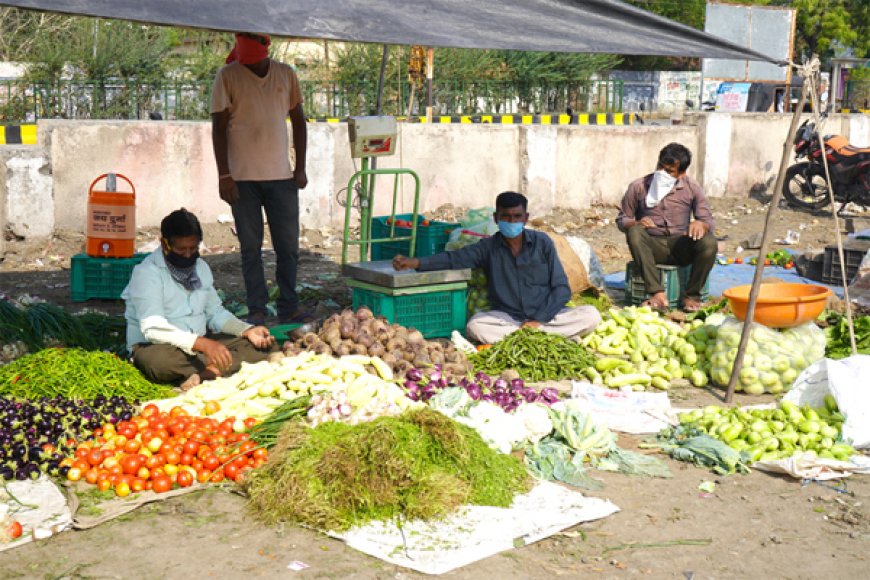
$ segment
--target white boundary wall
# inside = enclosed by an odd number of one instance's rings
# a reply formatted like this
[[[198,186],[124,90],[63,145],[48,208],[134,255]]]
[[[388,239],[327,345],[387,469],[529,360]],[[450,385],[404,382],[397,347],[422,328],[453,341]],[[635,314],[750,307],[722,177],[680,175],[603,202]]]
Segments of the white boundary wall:
[[[378,167],[404,167],[414,170],[421,178],[421,209],[426,212],[448,202],[465,208],[492,205],[496,193],[510,189],[529,195],[533,215],[543,215],[555,207],[584,208],[594,204],[617,204],[630,180],[653,170],[660,147],[679,140],[695,153],[689,173],[701,182],[709,196],[745,196],[752,190],[764,190],[775,178],[791,116],[779,114],[692,113],[678,126],[594,126],[401,124],[396,156],[379,158]],[[131,179],[137,188],[137,224],[142,227],[157,226],[164,215],[184,205],[208,223],[230,210],[219,198],[209,122],[94,122],[40,121],[38,146],[0,146],[0,228],[24,237],[43,238],[56,229],[83,230],[90,181],[104,172],[120,172]],[[309,128],[308,186],[301,194],[302,227],[343,226],[344,209],[337,201],[360,162],[350,159],[346,124],[310,123]],[[870,118],[865,115],[837,115],[828,120],[823,132],[845,134],[855,146],[870,146]],[[393,178],[379,178],[375,214],[388,213]],[[413,184],[403,182],[404,198],[398,209],[409,211]]]

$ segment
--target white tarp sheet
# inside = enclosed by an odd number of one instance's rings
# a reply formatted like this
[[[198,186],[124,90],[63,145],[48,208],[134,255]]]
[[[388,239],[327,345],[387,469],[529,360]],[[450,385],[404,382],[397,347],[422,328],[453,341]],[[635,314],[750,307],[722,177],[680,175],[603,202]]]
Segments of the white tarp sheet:
[[[21,523],[25,533],[18,539],[6,544],[0,544],[0,551],[16,547],[37,539],[41,539],[70,528],[72,524],[72,516],[66,497],[53,481],[42,474],[37,480],[9,481],[5,483],[6,495],[10,496],[2,501],[8,505],[10,517]]]
[[[345,541],[350,547],[390,563],[428,574],[442,574],[509,549],[541,540],[569,527],[585,522],[600,519],[619,511],[617,506],[606,500],[587,497],[580,493],[551,482],[539,482],[529,493],[517,496],[511,508],[467,506],[457,514],[442,521],[430,522],[416,521],[403,523],[401,531],[394,522],[376,522],[341,533],[331,532],[331,536]]]
[[[572,386],[572,397],[576,402],[577,407],[594,417],[596,422],[616,431],[635,434],[654,434],[675,423],[676,419],[667,393],[641,392],[626,390],[617,390],[601,387],[582,381],[573,381]]]

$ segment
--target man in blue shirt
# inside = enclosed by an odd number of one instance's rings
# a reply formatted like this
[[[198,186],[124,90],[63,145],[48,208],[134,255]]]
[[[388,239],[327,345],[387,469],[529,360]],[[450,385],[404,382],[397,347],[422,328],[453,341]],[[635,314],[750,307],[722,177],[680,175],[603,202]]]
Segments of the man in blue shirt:
[[[569,283],[552,240],[545,233],[524,229],[529,217],[526,197],[518,193],[509,191],[500,194],[496,200],[496,210],[493,216],[500,230],[496,234],[477,243],[457,250],[420,258],[394,257],[392,265],[396,270],[411,269],[426,271],[449,269],[482,268],[487,275],[489,299],[494,310],[476,313],[467,323],[467,336],[482,343],[491,344],[522,327],[530,327],[567,336],[581,335],[592,331],[601,321],[599,312],[593,306],[565,307],[571,296]]]

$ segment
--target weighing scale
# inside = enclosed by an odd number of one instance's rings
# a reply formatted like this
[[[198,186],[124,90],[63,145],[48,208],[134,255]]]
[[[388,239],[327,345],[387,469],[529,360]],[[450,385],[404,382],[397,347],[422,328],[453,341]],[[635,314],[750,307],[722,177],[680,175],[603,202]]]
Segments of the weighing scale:
[[[420,272],[413,270],[406,270],[398,271],[393,268],[390,260],[349,263],[342,267],[342,274],[351,279],[386,288],[403,288],[462,282],[467,282],[471,277],[471,269],[443,270]]]
[[[371,245],[380,243],[409,242],[408,256],[413,258],[416,244],[419,207],[420,180],[416,173],[408,169],[370,169],[370,158],[394,154],[397,137],[396,119],[390,116],[366,116],[348,118],[348,131],[352,158],[362,158],[361,167],[348,181],[342,253],[342,273],[353,293],[353,309],[368,305],[375,315],[385,316],[390,322],[417,328],[428,338],[450,336],[453,330],[465,331],[467,281],[471,278],[471,269],[422,272],[411,270],[398,271],[392,268],[391,260],[371,261],[369,255]],[[372,216],[375,179],[379,175],[394,175],[391,213],[386,223],[390,225],[388,238],[372,238]],[[400,176],[410,176],[415,182],[413,206],[410,222],[410,235],[396,235],[396,215]],[[358,239],[350,239],[352,206],[355,192],[359,194],[360,234]],[[353,244],[360,247],[359,262],[348,263],[348,250]]]
[[[420,180],[416,173],[408,169],[401,168],[391,169],[370,169],[370,158],[394,154],[397,137],[397,129],[395,117],[389,116],[363,116],[348,118],[348,131],[352,158],[361,158],[361,170],[353,174],[348,182],[342,252],[342,264],[347,264],[349,245],[356,245],[360,246],[360,261],[369,261],[369,245],[378,243],[409,241],[410,245],[409,255],[413,257],[416,239],[419,204]],[[375,187],[375,179],[377,175],[394,175],[389,238],[371,239],[373,199]],[[395,236],[396,209],[398,198],[400,176],[410,176],[415,182],[410,236]],[[354,193],[358,193],[360,216],[360,237],[355,240],[350,240],[351,214]]]

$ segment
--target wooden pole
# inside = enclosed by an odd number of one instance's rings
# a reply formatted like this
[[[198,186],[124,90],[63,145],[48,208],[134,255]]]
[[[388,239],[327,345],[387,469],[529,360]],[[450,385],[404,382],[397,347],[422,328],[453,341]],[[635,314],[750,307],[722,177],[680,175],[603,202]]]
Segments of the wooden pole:
[[[841,279],[843,286],[847,325],[849,332],[851,351],[852,355],[858,355],[853,322],[851,299],[849,295],[849,282],[844,254],[842,238],[832,180],[826,154],[822,154],[821,158],[824,168],[828,194],[832,210],[838,255],[841,266]],[[826,146],[821,127],[821,120],[819,116],[817,107],[813,107],[813,113],[817,135],[821,152],[826,152]],[[810,90],[812,102],[817,103],[821,102],[816,90],[815,84],[810,84]]]
[[[788,135],[783,146],[783,154],[772,198],[769,205],[766,217],[748,304],[740,340],[725,398],[725,403],[730,403],[733,397],[747,346],[764,268],[765,257],[767,253],[768,237],[772,216],[779,203],[783,184],[802,110],[806,101],[809,85],[813,80],[813,75],[807,75],[804,79],[798,104],[794,112]]]
[[[379,116],[382,112],[383,94],[384,91],[385,75],[389,54],[389,46],[385,43],[382,48],[382,56],[377,87],[375,115]]]
[[[427,123],[432,123],[433,107],[433,97],[432,93],[433,89],[434,63],[434,48],[430,47],[427,50],[427,63],[426,67],[427,87],[427,106],[426,111]]]

